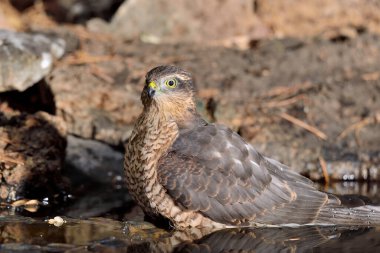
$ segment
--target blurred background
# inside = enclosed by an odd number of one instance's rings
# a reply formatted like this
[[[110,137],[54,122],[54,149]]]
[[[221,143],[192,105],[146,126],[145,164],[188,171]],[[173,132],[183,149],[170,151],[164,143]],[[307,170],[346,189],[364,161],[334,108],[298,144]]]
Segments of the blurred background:
[[[120,232],[118,220],[143,221],[143,213],[133,204],[125,188],[123,177],[123,153],[134,123],[142,109],[140,98],[146,72],[157,65],[170,64],[177,65],[193,73],[197,85],[199,111],[209,121],[228,125],[265,155],[277,159],[318,183],[320,189],[340,194],[359,194],[368,196],[375,204],[380,203],[379,187],[380,171],[380,0],[210,0],[206,1],[196,0],[0,0],[0,207],[3,214],[18,214],[29,217],[50,217],[56,214],[74,218],[86,218],[100,216],[113,219],[96,223],[104,233],[105,223]],[[2,242],[27,242],[43,233],[49,242],[56,242],[54,237],[67,238],[61,242],[87,242],[104,238],[91,228],[95,223],[76,223],[80,228],[80,236],[71,230],[63,236],[59,229],[52,234],[51,227],[23,227],[26,223],[23,217],[16,229],[12,227],[16,218],[6,217],[12,221],[11,226],[0,224],[3,232]],[[282,241],[294,234],[285,232]],[[17,237],[8,237],[15,232]]]

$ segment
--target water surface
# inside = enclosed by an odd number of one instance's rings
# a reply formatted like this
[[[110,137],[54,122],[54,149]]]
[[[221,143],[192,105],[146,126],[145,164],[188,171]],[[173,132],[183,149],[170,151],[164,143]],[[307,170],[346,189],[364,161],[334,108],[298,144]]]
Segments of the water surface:
[[[361,252],[380,252],[380,227],[316,227],[229,229],[213,232],[205,230],[193,229],[185,231],[172,231],[158,228],[149,223],[143,221],[143,214],[126,195],[124,190],[109,190],[99,189],[77,199],[67,206],[53,209],[41,208],[38,212],[32,213],[22,209],[3,207],[0,219],[0,252],[145,252]],[[344,182],[327,187],[321,185],[321,188],[338,193],[367,195],[375,203],[379,203],[378,185],[373,185]],[[46,221],[56,215],[60,215],[65,222],[61,224],[50,224]]]

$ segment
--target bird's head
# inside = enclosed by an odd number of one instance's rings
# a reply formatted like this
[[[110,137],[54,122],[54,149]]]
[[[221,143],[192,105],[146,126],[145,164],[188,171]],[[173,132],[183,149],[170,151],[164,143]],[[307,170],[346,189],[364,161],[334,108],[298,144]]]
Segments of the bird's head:
[[[153,106],[170,119],[177,121],[181,120],[189,114],[194,114],[196,110],[194,100],[194,89],[193,80],[191,74],[175,66],[159,66],[149,71],[146,76],[146,82],[141,97],[143,103],[145,108]]]

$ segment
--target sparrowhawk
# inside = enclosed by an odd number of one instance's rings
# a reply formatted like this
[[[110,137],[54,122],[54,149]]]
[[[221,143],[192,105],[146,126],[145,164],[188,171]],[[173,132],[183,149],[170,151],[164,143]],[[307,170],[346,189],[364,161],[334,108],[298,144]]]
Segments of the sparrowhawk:
[[[192,74],[174,66],[159,66],[149,71],[146,76],[146,82],[141,97],[144,108],[136,123],[126,148],[125,163],[125,171],[127,186],[131,195],[148,215],[161,215],[169,219],[177,228],[194,227],[213,227],[217,228],[241,226],[282,225],[333,225],[337,224],[348,225],[357,225],[380,224],[380,208],[359,202],[352,206],[346,206],[339,197],[316,189],[310,180],[296,173],[286,166],[275,160],[265,157],[257,151],[239,135],[223,125],[207,123],[197,112]]]

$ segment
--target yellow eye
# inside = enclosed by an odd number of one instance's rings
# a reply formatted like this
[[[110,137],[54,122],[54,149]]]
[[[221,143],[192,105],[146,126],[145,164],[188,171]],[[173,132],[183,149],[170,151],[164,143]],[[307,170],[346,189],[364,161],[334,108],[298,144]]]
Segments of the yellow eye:
[[[170,88],[175,88],[177,85],[177,80],[175,79],[169,79],[165,81],[165,85]]]

